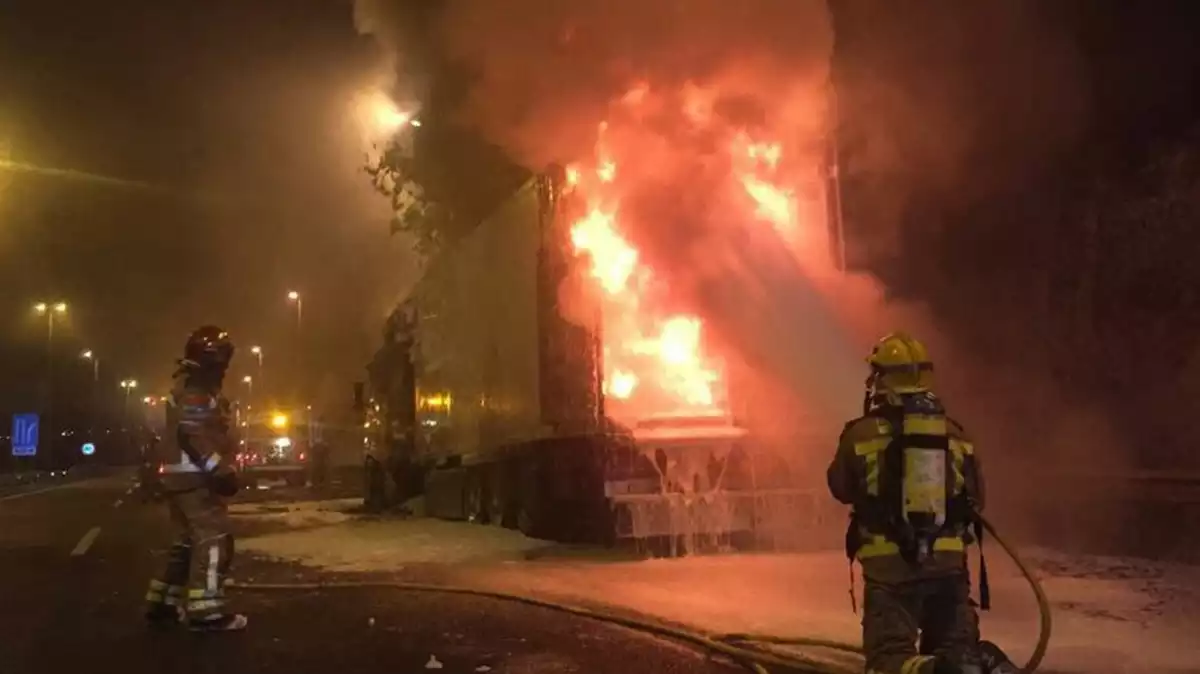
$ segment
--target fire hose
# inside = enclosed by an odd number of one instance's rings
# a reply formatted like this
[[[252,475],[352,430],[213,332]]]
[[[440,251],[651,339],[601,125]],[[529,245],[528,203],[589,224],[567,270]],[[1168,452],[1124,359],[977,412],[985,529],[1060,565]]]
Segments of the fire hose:
[[[352,581],[344,582],[230,584],[230,589],[249,592],[338,590],[343,589],[391,589],[422,592],[463,595],[514,602],[607,623],[693,645],[714,654],[724,656],[757,674],[768,674],[768,667],[804,674],[855,674],[863,669],[797,653],[772,650],[771,646],[820,649],[861,656],[862,648],[855,644],[817,638],[746,634],[713,635],[648,619],[602,610],[582,607],[521,594],[467,587],[390,581]],[[1034,672],[1044,658],[1051,634],[1051,613],[1048,600],[1039,582],[1013,548],[999,536],[988,520],[982,520],[985,528],[1017,566],[1036,597],[1040,618],[1039,638],[1031,656],[1021,670],[1027,674]]]

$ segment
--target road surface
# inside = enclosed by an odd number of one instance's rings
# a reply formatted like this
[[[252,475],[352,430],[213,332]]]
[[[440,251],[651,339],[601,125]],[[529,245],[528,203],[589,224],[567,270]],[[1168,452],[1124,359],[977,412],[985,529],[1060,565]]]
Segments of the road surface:
[[[163,558],[148,551],[169,541],[169,525],[161,507],[138,505],[127,493],[128,477],[96,479],[0,501],[0,671],[9,674],[110,671],[126,674],[174,672],[218,672],[222,674],[330,672],[387,673],[424,671],[517,673],[574,672],[623,674],[722,673],[741,671],[679,645],[623,629],[538,608],[479,598],[382,590],[236,595],[240,609],[252,616],[246,633],[196,636],[183,630],[148,632],[139,616],[147,579]],[[293,570],[264,561],[239,559],[234,578],[295,575]],[[429,667],[432,657],[442,668]]]

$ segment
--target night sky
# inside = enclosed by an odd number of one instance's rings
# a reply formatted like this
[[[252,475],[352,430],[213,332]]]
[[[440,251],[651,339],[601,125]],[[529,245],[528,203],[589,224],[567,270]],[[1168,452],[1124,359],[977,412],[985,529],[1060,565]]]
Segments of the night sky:
[[[0,171],[0,364],[0,412],[28,403],[27,379],[41,370],[46,325],[29,309],[36,300],[60,298],[70,303],[69,319],[56,329],[58,367],[69,370],[85,345],[101,355],[105,385],[117,396],[116,380],[136,376],[147,392],[164,391],[187,332],[208,321],[226,327],[243,349],[236,374],[251,366],[250,344],[264,345],[269,379],[271,362],[288,362],[295,347],[294,316],[285,296],[291,288],[304,293],[304,358],[324,374],[323,395],[345,398],[379,338],[381,319],[412,278],[412,267],[403,243],[388,239],[387,208],[360,171],[363,143],[349,106],[354,95],[378,76],[380,57],[371,40],[355,33],[350,3],[325,0],[48,2],[44,0],[4,0],[0,15],[0,157],[38,166],[78,170],[146,184],[127,186]]]

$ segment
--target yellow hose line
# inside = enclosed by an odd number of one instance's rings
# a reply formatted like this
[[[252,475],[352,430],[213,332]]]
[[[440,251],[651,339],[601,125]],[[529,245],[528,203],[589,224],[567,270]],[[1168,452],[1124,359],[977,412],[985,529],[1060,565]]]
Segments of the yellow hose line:
[[[1039,612],[1040,627],[1038,640],[1033,652],[1021,670],[1027,674],[1035,672],[1045,656],[1052,633],[1052,613],[1048,599],[1040,583],[1013,547],[1008,544],[996,531],[990,522],[981,516],[980,518],[987,531],[1013,561],[1029,585],[1035,596]],[[752,634],[726,634],[714,638],[722,642],[751,644],[759,643],[805,647],[815,647],[853,653],[862,653],[861,647],[853,644],[815,638],[797,637],[780,637],[772,635]]]
[[[756,674],[768,674],[767,665],[802,674],[855,674],[862,669],[850,669],[796,654],[783,654],[753,648],[753,644],[763,644],[820,648],[861,655],[862,649],[858,645],[824,639],[751,634],[730,634],[713,636],[661,623],[611,612],[594,610],[518,594],[464,587],[385,581],[364,581],[360,582],[256,584],[230,584],[231,590],[264,591],[329,590],[376,588],[463,595],[509,601],[570,614],[692,644],[708,651],[726,656]],[[1023,670],[1027,674],[1034,672],[1045,655],[1051,633],[1051,614],[1048,600],[1040,584],[1013,548],[1002,539],[987,520],[982,520],[985,528],[1015,563],[1035,594],[1040,614],[1040,630],[1038,643]]]
[[[1008,544],[996,531],[992,525],[987,519],[980,516],[981,521],[989,534],[1001,547],[1016,565],[1028,583],[1035,596],[1038,607],[1040,624],[1038,640],[1034,650],[1029,659],[1022,669],[1026,674],[1030,674],[1035,671],[1043,659],[1047,651],[1052,632],[1052,614],[1049,601],[1040,583],[1013,547]]]
[[[800,656],[786,656],[756,650],[721,641],[698,632],[651,621],[608,612],[603,612],[535,598],[524,595],[462,587],[383,581],[329,583],[229,584],[231,590],[264,591],[328,590],[376,588],[473,596],[514,602],[570,614],[692,644],[708,651],[726,656],[757,674],[768,674],[767,665],[802,674],[852,674],[857,671],[836,667]]]

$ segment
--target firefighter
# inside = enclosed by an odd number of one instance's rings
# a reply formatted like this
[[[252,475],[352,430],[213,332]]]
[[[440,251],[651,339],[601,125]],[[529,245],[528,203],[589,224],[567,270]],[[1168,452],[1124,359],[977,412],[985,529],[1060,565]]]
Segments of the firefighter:
[[[247,626],[247,617],[227,611],[223,587],[233,553],[233,539],[229,531],[226,500],[237,491],[237,477],[232,464],[236,442],[230,427],[230,405],[221,393],[224,376],[235,350],[226,331],[215,326],[202,326],[189,336],[168,402],[166,434],[158,448],[164,469],[159,489],[167,501],[171,518],[180,533],[171,550],[164,574],[150,583],[146,616],[153,625],[174,624],[185,616],[190,629],[197,631],[236,631]]]
[[[978,618],[971,596],[965,549],[973,540],[974,513],[983,507],[983,483],[974,446],[960,425],[949,418],[931,387],[933,367],[924,344],[905,333],[892,333],[879,340],[867,360],[871,371],[866,383],[863,415],[846,424],[826,477],[834,499],[854,507],[845,543],[847,556],[861,565],[865,591],[862,624],[867,673],[874,674],[975,674],[980,672]]]

